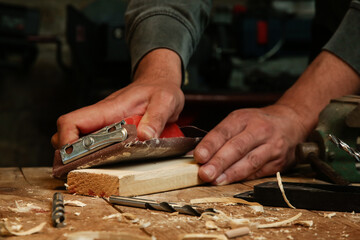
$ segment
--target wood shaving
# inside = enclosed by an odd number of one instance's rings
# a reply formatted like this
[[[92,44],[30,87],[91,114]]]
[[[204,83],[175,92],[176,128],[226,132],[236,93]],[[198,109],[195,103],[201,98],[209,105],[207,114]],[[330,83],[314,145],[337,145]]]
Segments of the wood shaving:
[[[146,223],[141,223],[140,228],[144,228],[142,229],[149,227],[151,224],[151,222],[144,222]]]
[[[225,235],[229,238],[242,237],[240,236],[248,235],[250,233],[250,229],[247,227],[240,227],[242,228],[238,228],[230,230],[225,232]]]
[[[205,224],[206,229],[211,230],[219,230],[219,228],[215,223],[214,221],[208,220],[210,221],[206,221]]]
[[[322,215],[326,218],[329,218],[330,219],[336,215],[336,213],[334,212],[330,213],[325,213]]]
[[[63,237],[67,237],[67,240],[77,240],[81,239],[86,240],[109,239],[122,239],[143,240],[149,240],[153,238],[136,235],[134,233],[118,232],[97,231],[80,231],[82,232],[69,233],[65,233]]]
[[[307,221],[299,221],[294,224],[299,225],[307,227],[312,227],[313,225],[313,221],[311,220]]]
[[[115,213],[117,214],[113,214],[106,216],[105,216],[101,219],[105,219],[103,220],[108,219],[117,218],[120,222],[122,219],[122,214],[120,213]]]
[[[42,223],[37,226],[25,231],[20,232],[12,230],[12,226],[9,226],[8,222],[6,221],[0,223],[0,232],[1,236],[11,235],[20,236],[25,236],[33,234],[41,231],[46,224],[46,222],[44,222]]]
[[[88,204],[86,204],[77,200],[64,200],[64,205],[79,207],[84,207]]]
[[[138,218],[133,214],[129,213],[123,213],[122,215],[128,220],[134,220]]]
[[[191,205],[192,204],[211,203],[228,203],[235,204],[237,203],[249,205],[260,205],[259,203],[255,202],[250,202],[240,198],[224,197],[214,198],[216,197],[209,197],[211,198],[206,198],[194,199],[190,200]]]
[[[33,210],[44,210],[41,207],[37,206],[32,203],[28,203],[20,205],[18,202],[19,201],[15,201],[16,208],[14,208],[8,207],[8,209],[14,212],[20,213],[24,213],[29,212]]]
[[[217,234],[212,234],[194,233],[189,233],[191,234],[180,235],[179,239],[182,240],[227,240],[226,236],[225,235]]]
[[[254,205],[250,206],[247,206],[252,209],[252,212],[257,213],[264,213],[264,209],[262,205]]]
[[[80,216],[81,213],[79,212],[74,212],[75,217],[76,216]]]
[[[302,214],[303,213],[300,213],[295,216],[290,218],[289,219],[278,222],[265,224],[260,224],[256,227],[260,229],[266,228],[281,227],[286,225],[298,219]]]
[[[279,187],[285,202],[286,202],[287,205],[291,208],[296,209],[289,201],[286,196],[285,193],[282,182],[280,172],[277,172],[276,175],[278,183],[278,185]]]

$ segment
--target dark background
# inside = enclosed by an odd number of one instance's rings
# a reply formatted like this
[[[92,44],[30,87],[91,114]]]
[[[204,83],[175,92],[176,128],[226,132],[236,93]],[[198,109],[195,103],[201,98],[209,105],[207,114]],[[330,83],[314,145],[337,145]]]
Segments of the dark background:
[[[52,164],[54,150],[50,143],[50,138],[56,131],[56,120],[60,115],[95,102],[130,82],[129,59],[123,34],[124,32],[123,13],[126,7],[126,1],[54,0],[50,1],[40,0],[0,0],[0,166],[48,166]],[[311,22],[314,12],[313,1],[269,1],[219,1],[215,1],[211,21],[188,68],[184,89],[186,96],[186,103],[179,125],[190,124],[209,130],[230,112],[241,107],[260,107],[273,103],[297,78],[308,64],[308,57],[311,41]]]

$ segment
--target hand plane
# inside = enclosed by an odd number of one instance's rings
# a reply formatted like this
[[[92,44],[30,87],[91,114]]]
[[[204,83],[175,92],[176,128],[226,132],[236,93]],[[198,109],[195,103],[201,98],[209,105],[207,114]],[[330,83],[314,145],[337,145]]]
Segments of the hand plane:
[[[192,150],[207,132],[192,126],[179,128],[175,123],[167,124],[159,138],[141,141],[137,136],[137,128],[142,116],[134,116],[105,127],[95,132],[85,136],[70,144],[66,144],[62,148],[55,151],[53,166],[53,176],[57,178],[66,178],[68,172],[75,169],[82,169],[102,165],[128,161],[146,161],[148,160],[179,156],[183,155]]]
[[[360,96],[351,95],[337,99],[331,100],[330,104],[320,113],[318,125],[306,142],[297,146],[296,155],[298,162],[310,162],[313,167],[322,179],[338,184],[347,185],[351,182],[360,182],[360,164],[359,160],[360,140]]]

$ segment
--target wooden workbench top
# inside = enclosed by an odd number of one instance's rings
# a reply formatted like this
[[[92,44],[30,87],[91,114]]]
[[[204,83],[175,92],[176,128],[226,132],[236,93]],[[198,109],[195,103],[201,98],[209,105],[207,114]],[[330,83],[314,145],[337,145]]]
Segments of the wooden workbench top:
[[[25,231],[44,222],[46,223],[45,227],[39,232],[30,236],[11,236],[5,239],[77,239],[72,237],[76,232],[91,231],[103,234],[99,239],[149,239],[153,236],[160,240],[179,239],[180,235],[188,233],[206,233],[221,234],[230,229],[227,224],[216,221],[219,230],[208,230],[205,226],[206,220],[193,216],[179,215],[164,212],[119,206],[113,206],[104,199],[68,194],[65,189],[64,182],[51,177],[51,168],[0,168],[0,220],[6,220],[8,226],[13,226],[14,230],[21,226],[21,231]],[[244,218],[261,223],[281,221],[302,213],[300,221],[313,221],[313,227],[293,224],[285,227],[261,229],[252,228],[250,234],[237,239],[255,239],[259,240],[284,239],[359,239],[360,233],[360,213],[346,213],[338,212],[334,215],[326,212],[297,209],[264,207],[264,213],[256,213],[249,206],[220,203],[203,204],[203,208],[212,207],[222,211],[233,218]],[[191,199],[209,197],[230,197],[238,193],[251,190],[254,185],[270,180],[274,182],[275,178],[268,178],[225,186],[202,186],[168,192],[149,195],[145,198],[157,200],[175,202],[190,202]],[[56,191],[63,192],[66,201],[77,200],[87,205],[82,207],[72,206],[65,206],[66,214],[66,226],[62,228],[54,228],[51,223],[51,214],[52,196]],[[314,182],[313,178],[283,177],[284,181]],[[120,213],[124,214],[120,222],[117,217],[108,217]],[[124,218],[130,213],[136,219],[132,220]],[[144,224],[147,228],[142,229],[140,224]],[[22,207],[27,207],[32,210],[28,211]]]

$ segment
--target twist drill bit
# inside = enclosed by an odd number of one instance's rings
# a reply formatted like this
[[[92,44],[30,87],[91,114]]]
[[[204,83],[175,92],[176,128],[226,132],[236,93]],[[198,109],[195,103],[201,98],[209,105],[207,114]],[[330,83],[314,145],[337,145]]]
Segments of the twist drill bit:
[[[66,224],[64,224],[65,216],[64,201],[63,196],[61,193],[57,192],[53,195],[52,210],[52,216],[51,214],[53,226],[59,228],[57,227],[62,227]]]
[[[352,148],[347,144],[343,141],[335,136],[331,134],[328,135],[329,140],[335,144],[338,148],[342,149],[348,153],[350,155],[356,159],[356,161],[360,162],[360,152]]]

